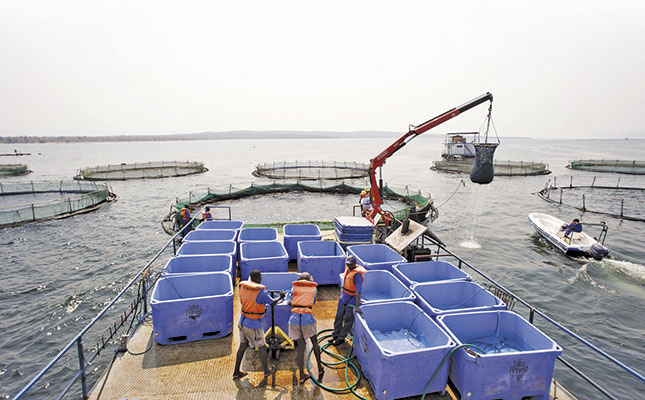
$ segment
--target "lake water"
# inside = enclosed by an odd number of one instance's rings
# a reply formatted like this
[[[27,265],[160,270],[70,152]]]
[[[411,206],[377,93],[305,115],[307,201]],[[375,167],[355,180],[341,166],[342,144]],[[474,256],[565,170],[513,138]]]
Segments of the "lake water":
[[[33,155],[0,161],[26,163],[34,172],[26,177],[6,178],[2,181],[71,179],[79,168],[97,165],[168,160],[202,160],[210,170],[205,174],[163,179],[110,182],[119,200],[92,213],[14,228],[0,229],[1,275],[0,287],[0,397],[11,397],[24,385],[135,275],[169,238],[159,224],[175,199],[208,186],[236,185],[241,187],[255,179],[251,174],[256,164],[277,161],[369,161],[395,139],[353,139],[233,140],[133,143],[100,143],[0,145],[0,153],[13,152],[14,148]],[[581,216],[583,222],[607,221],[609,232],[606,243],[613,257],[600,261],[567,258],[551,249],[536,234],[526,218],[529,212],[545,212],[567,221],[582,214],[573,208],[547,203],[534,194],[550,179],[567,173],[589,183],[594,175],[614,184],[620,176],[568,170],[564,168],[570,159],[645,159],[645,141],[503,139],[495,159],[549,162],[553,175],[530,177],[496,177],[491,185],[475,186],[464,176],[430,171],[431,161],[439,158],[442,139],[422,136],[394,155],[383,168],[383,179],[396,189],[406,186],[432,195],[441,214],[430,228],[454,251],[545,313],[642,373],[645,369],[642,351],[645,346],[645,223],[625,221],[588,213]],[[352,196],[323,196],[299,193],[231,202],[233,218],[253,222],[280,222],[319,219],[329,221],[340,214],[351,215],[351,207],[359,201]],[[540,322],[537,326],[565,348],[562,356],[605,385],[620,399],[639,398],[645,385],[615,367],[599,362],[592,353]],[[571,376],[556,362],[555,376],[581,398],[599,398],[596,393]],[[39,384],[39,389],[59,386],[76,372],[78,362],[74,351],[65,367]],[[90,382],[94,381],[109,361],[111,353],[91,366]],[[645,187],[645,177],[621,175],[621,185]],[[639,205],[645,200],[642,192],[629,193]],[[618,193],[600,200],[620,202]],[[88,348],[94,339],[86,337]]]

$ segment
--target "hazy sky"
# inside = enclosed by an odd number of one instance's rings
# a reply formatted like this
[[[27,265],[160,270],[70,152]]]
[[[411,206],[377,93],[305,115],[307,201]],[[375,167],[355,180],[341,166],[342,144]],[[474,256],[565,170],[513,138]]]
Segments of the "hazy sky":
[[[625,137],[634,132],[645,132],[645,1],[328,1],[62,1],[0,1],[0,135],[68,135],[153,134],[237,130],[381,130],[406,132],[408,124],[417,124],[488,91],[495,96],[493,116],[500,135],[557,138]],[[477,130],[484,120],[487,107],[482,105],[432,131]]]

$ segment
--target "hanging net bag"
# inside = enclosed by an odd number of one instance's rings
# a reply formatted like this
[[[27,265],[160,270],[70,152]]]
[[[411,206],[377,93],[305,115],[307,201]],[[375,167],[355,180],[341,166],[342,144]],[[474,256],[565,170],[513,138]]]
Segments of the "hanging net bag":
[[[488,184],[492,182],[494,177],[494,167],[493,160],[495,151],[500,142],[495,128],[493,123],[493,127],[497,140],[496,144],[495,142],[488,143],[488,135],[491,123],[492,105],[492,101],[491,103],[485,123],[486,129],[483,143],[478,135],[478,140],[474,145],[476,153],[474,162],[470,174],[470,179],[473,183],[484,184]]]

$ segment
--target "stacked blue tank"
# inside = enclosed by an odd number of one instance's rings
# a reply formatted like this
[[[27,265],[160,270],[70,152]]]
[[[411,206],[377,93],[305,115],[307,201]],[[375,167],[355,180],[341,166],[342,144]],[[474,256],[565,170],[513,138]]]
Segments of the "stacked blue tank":
[[[354,334],[353,349],[363,372],[370,383],[378,400],[388,400],[421,395],[423,394],[434,372],[438,367],[442,360],[455,345],[453,340],[428,316],[415,304],[405,301],[384,302],[361,306],[362,314],[358,314],[354,324]],[[450,362],[446,362],[427,390],[427,393],[443,391],[446,387]]]
[[[282,243],[275,241],[253,241],[249,242],[240,242],[240,274],[242,280],[247,280],[251,271],[257,268],[261,273],[270,272],[288,272],[288,267],[289,257]],[[240,239],[241,237],[244,232],[240,232]]]
[[[229,273],[219,272],[215,273],[167,275],[158,280],[153,290],[151,301],[154,335],[154,340],[162,345],[222,337],[231,333],[233,328],[233,288]]]
[[[338,280],[338,275],[344,273],[345,259],[345,253],[337,242],[327,241],[304,241],[298,243],[297,263],[299,272],[307,272],[311,274],[314,281],[320,285],[333,284],[337,284]]]
[[[298,280],[299,273],[292,273],[284,272],[280,273],[272,272],[267,273],[262,273],[262,283],[267,291],[278,291],[283,290],[286,294],[286,298],[274,306],[275,314],[275,324],[286,334],[288,334],[288,321],[291,315],[291,306],[289,303],[291,299],[293,281]],[[271,325],[271,307],[267,305],[265,317],[264,315],[261,320],[263,329],[266,331],[270,329]],[[278,294],[274,292],[273,297],[277,298]]]
[[[427,261],[423,262],[404,263],[393,266],[393,274],[403,283],[409,287],[419,283],[439,282],[440,281],[471,281],[471,277],[466,273],[448,262],[440,261]]]
[[[163,271],[163,275],[194,274],[199,274],[217,272],[224,272],[230,275],[233,280],[233,261],[231,255],[223,255],[182,255],[171,258],[166,265]]]
[[[417,298],[416,303],[429,315],[433,317],[452,313],[497,310],[504,310],[506,306],[505,303],[484,288],[475,283],[466,281],[449,281],[445,282],[441,282],[417,284],[411,287]]]
[[[298,243],[302,241],[319,241],[323,238],[321,232],[318,226],[314,224],[287,224],[283,226],[284,241],[284,245],[291,260],[298,258]]]
[[[369,270],[384,270],[392,272],[392,266],[398,264],[407,262],[407,260],[388,246],[383,244],[366,244],[362,245],[352,245],[347,248],[348,254],[351,254],[355,256],[358,264]]]
[[[373,225],[369,221],[362,217],[336,217],[334,220],[334,224],[336,236],[340,244],[343,246],[356,243],[372,243]]]
[[[465,398],[466,394],[472,399],[492,399],[519,400],[523,399],[548,400],[555,360],[563,351],[558,345],[534,326],[516,314],[508,311],[487,311],[483,312],[451,314],[437,317],[437,321],[458,345],[469,344],[476,346],[469,349],[478,354],[475,356],[461,348],[452,354],[450,364],[450,378],[461,394],[461,398]]]
[[[183,243],[177,251],[177,255],[201,254],[210,255],[221,254],[230,255],[235,260],[237,256],[236,242],[228,240],[230,241],[195,241]]]

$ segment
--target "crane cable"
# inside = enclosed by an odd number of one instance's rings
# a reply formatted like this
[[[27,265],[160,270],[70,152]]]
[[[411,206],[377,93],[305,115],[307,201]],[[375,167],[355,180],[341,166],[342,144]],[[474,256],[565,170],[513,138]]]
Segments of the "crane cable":
[[[449,198],[445,200],[442,204],[434,208],[438,209],[448,202],[448,201],[452,199],[452,197],[456,194],[460,187],[460,185],[463,185],[465,188],[465,181],[462,179],[461,178],[456,188],[453,193],[449,196]]]

